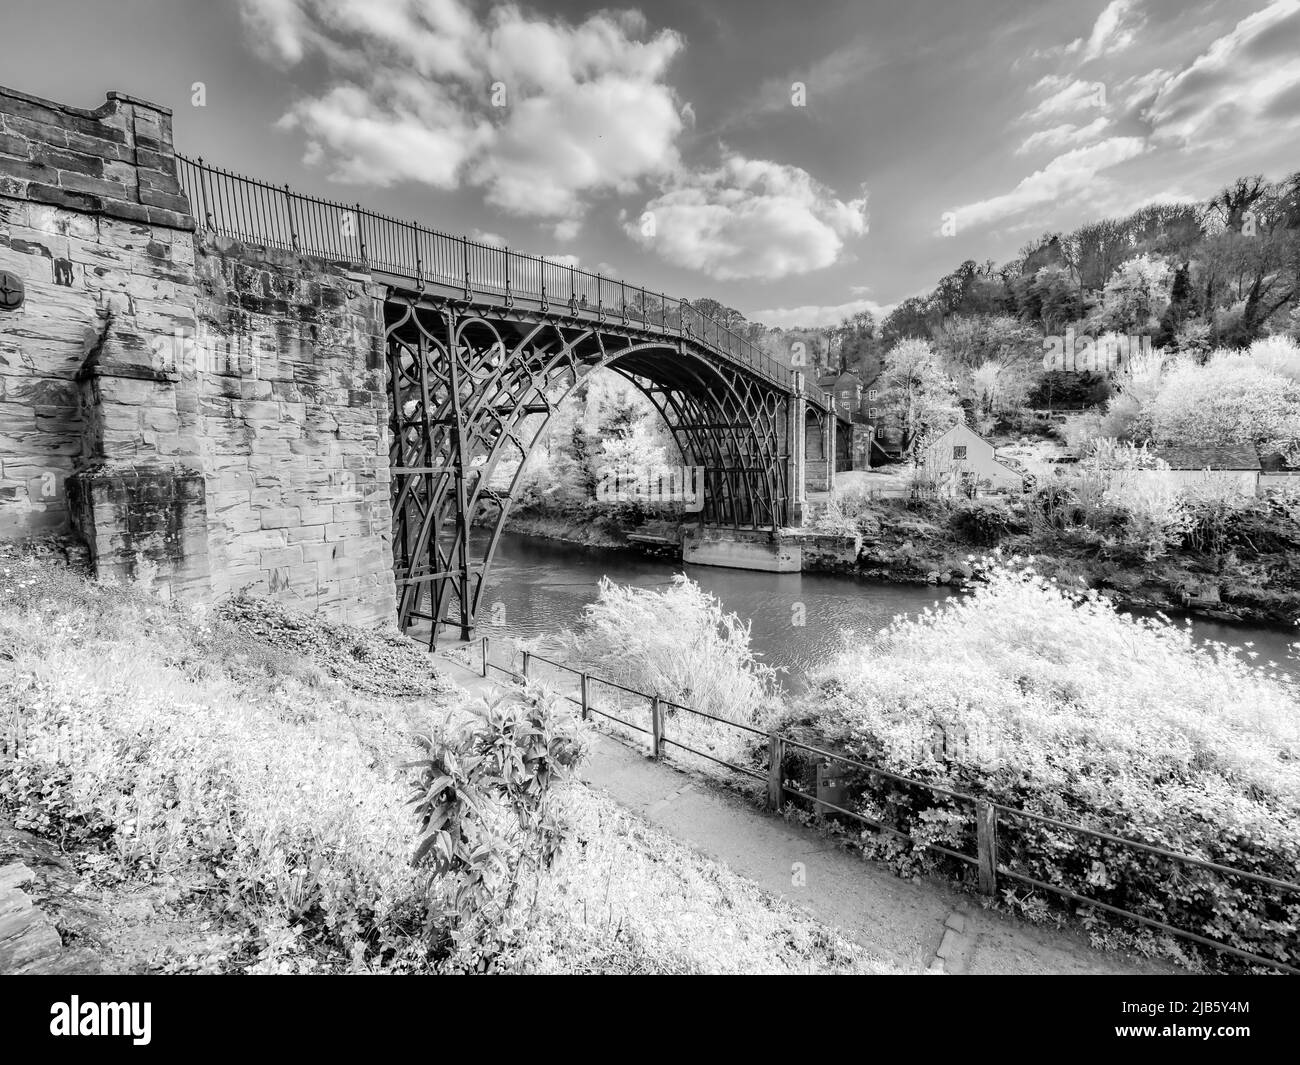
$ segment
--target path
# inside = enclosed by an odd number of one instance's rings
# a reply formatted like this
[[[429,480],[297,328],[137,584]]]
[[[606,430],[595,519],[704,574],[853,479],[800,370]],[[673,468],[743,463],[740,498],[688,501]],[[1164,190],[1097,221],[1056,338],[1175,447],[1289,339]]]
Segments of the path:
[[[806,909],[821,922],[834,927],[878,955],[906,967],[958,974],[1138,974],[1177,971],[1161,964],[1092,949],[1083,938],[1072,933],[1028,925],[1013,918],[983,909],[975,898],[936,882],[904,880],[881,866],[850,853],[815,831],[757,809],[741,797],[665,763],[656,763],[637,750],[606,735],[598,735],[583,780],[703,855],[721,862],[768,891]],[[475,698],[497,684],[439,652],[438,666]],[[802,886],[794,884],[801,863]]]

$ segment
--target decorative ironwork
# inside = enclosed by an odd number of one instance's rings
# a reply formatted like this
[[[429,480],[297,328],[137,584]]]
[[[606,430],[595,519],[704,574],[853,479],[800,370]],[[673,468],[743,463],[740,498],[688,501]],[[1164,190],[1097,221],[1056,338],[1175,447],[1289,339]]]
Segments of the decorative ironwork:
[[[620,323],[571,321],[517,309],[478,308],[436,294],[393,291],[387,304],[387,354],[390,391],[390,449],[399,622],[404,629],[429,627],[430,645],[448,624],[470,638],[490,564],[527,457],[559,405],[591,370],[603,366],[621,374],[646,395],[665,420],[686,464],[704,467],[703,521],[708,524],[771,532],[792,521],[791,473],[794,423],[790,418],[791,397],[765,380],[708,355],[707,350],[688,343],[672,346]]]

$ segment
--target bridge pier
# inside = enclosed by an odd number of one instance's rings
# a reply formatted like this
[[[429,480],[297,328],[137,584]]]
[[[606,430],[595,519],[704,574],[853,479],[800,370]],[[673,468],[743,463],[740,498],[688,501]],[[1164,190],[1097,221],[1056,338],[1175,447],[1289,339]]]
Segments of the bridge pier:
[[[705,526],[684,530],[682,542],[682,560],[684,564],[783,573],[800,571],[802,567],[802,546],[784,539],[779,533],[742,531]]]

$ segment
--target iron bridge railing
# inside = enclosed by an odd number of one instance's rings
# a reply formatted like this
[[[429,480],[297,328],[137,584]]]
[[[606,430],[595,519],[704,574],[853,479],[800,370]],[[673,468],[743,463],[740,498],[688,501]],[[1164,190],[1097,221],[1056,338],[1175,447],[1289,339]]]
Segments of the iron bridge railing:
[[[1300,975],[1300,970],[1282,960],[1263,956],[1154,918],[1096,900],[1060,884],[1048,883],[1008,867],[999,860],[998,824],[1025,823],[1051,826],[1058,830],[1104,841],[1111,845],[1261,885],[1300,897],[1300,884],[1228,866],[1140,841],[994,802],[894,773],[788,737],[701,711],[602,678],[531,651],[523,650],[520,668],[491,661],[490,636],[480,637],[482,677],[494,670],[516,682],[540,681],[532,664],[539,662],[580,680],[577,697],[556,689],[564,699],[580,707],[582,718],[601,717],[647,737],[652,758],[661,761],[672,746],[765,784],[768,809],[781,810],[789,796],[807,801],[817,812],[831,811],[874,830],[961,862],[976,871],[980,893],[993,896],[1002,878],[1063,897],[1079,905],[1096,908],[1241,959],[1287,973]],[[783,769],[787,751],[800,752],[827,767],[833,764],[899,783],[923,789],[969,806],[974,817],[976,854],[967,854],[931,841],[920,840],[903,831],[804,790],[786,778]],[[726,726],[766,742],[767,764],[762,771],[725,760],[667,735],[669,709]],[[590,690],[597,684],[648,702],[649,720],[642,726],[597,705]]]
[[[545,257],[530,255],[434,230],[415,222],[404,221],[351,204],[317,198],[239,174],[178,154],[178,178],[203,228],[242,241],[409,278],[419,287],[427,283],[459,288],[465,300],[511,307],[519,299],[536,302],[543,312],[563,308],[572,316],[601,322],[614,321],[655,334],[690,339],[788,391],[796,391],[794,372],[765,350],[682,300]],[[805,382],[805,396],[825,410],[834,411],[830,396],[814,382]]]

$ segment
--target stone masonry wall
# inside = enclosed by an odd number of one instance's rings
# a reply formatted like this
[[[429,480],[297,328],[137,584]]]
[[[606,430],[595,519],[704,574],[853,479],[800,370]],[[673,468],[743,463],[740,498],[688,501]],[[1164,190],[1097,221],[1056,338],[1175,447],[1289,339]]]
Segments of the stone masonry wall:
[[[396,601],[392,569],[389,455],[381,289],[342,267],[205,236],[198,248],[198,337],[186,371],[197,384],[214,590],[219,595],[246,587],[358,624],[382,623],[393,615]]]
[[[193,327],[194,292],[192,222],[167,161],[171,152],[170,115],[162,109],[115,93],[95,112],[55,105],[0,88],[0,268],[20,278],[27,297],[17,309],[0,310],[0,536],[15,538],[76,528],[90,547],[101,573],[133,574],[142,563],[161,574],[160,591],[200,598],[207,592],[206,539],[192,526],[204,508],[193,460],[197,447],[193,424],[184,425],[172,378],[152,365],[155,339]]]
[[[388,623],[394,614],[381,289],[338,266],[195,234],[187,203],[176,181],[169,111],[116,93],[97,111],[70,108],[0,87],[0,268],[21,279],[27,299],[18,309],[0,310],[0,539],[74,531],[86,542],[99,573],[152,576],[160,592],[203,603],[246,587],[357,623]]]

